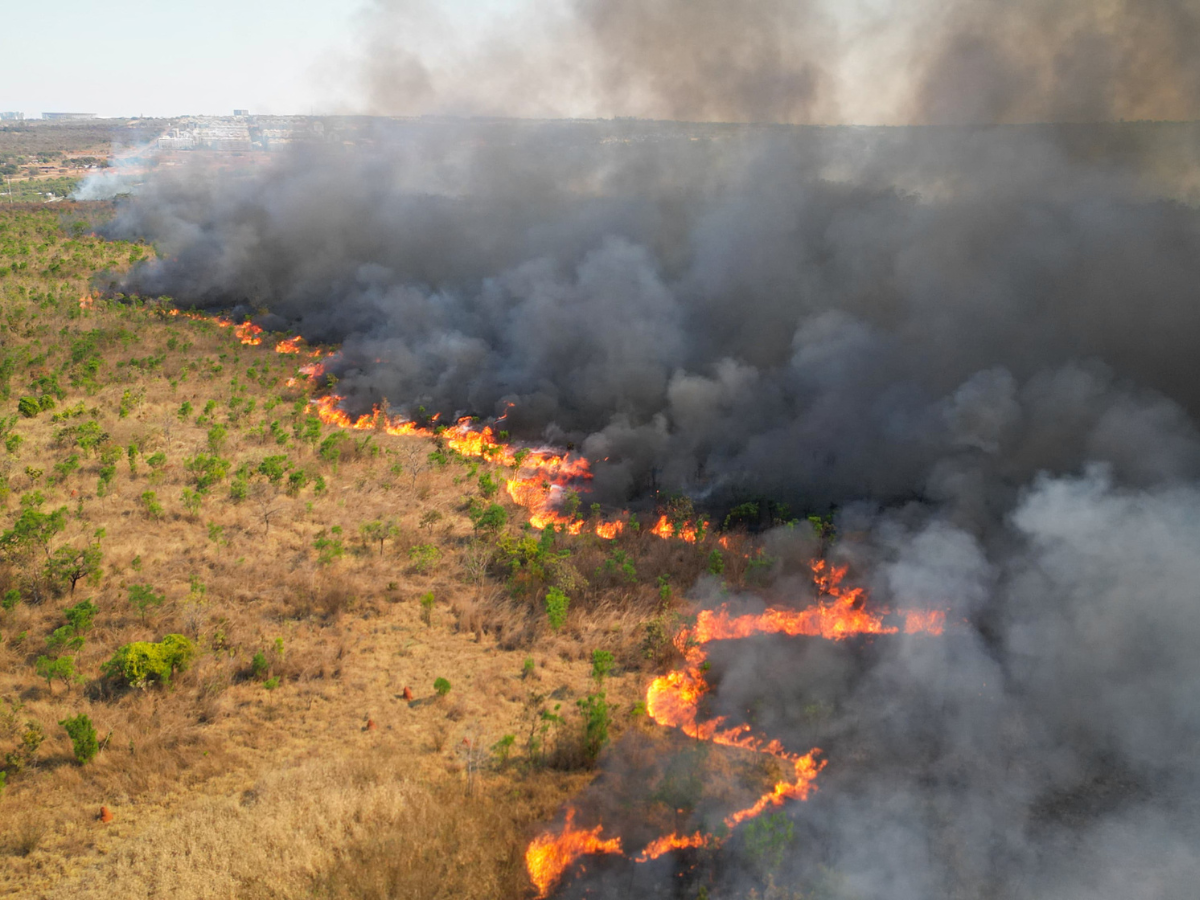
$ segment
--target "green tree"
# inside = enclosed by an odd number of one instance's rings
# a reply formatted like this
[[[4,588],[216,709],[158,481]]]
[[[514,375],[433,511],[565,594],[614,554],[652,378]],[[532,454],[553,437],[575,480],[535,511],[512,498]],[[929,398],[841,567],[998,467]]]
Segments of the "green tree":
[[[195,645],[183,635],[168,634],[159,642],[136,642],[122,646],[110,660],[102,666],[102,672],[108,677],[121,681],[133,687],[144,688],[152,682],[167,684],[175,672],[185,670],[195,653]]]
[[[138,610],[144,625],[147,609],[160,607],[165,601],[165,594],[156,591],[150,586],[143,584],[133,584],[128,587],[128,601]]]
[[[66,686],[83,679],[75,672],[74,657],[70,656],[51,657],[47,656],[39,656],[35,663],[35,670],[38,676],[47,680],[49,689],[53,691],[53,679],[60,679]]]
[[[360,525],[360,532],[364,541],[379,542],[379,555],[383,555],[384,542],[388,537],[395,538],[399,533],[399,528],[393,521],[384,522],[376,520]]]
[[[277,484],[284,476],[291,465],[290,461],[286,455],[273,455],[263,459],[258,467],[257,472],[265,477],[273,484]]]
[[[324,566],[343,556],[345,552],[344,544],[341,538],[342,530],[340,526],[333,526],[328,534],[323,529],[314,541],[314,547],[318,552],[318,564]]]
[[[556,631],[562,628],[566,619],[570,601],[566,594],[560,589],[556,587],[549,587],[544,600],[547,616],[552,629]]]
[[[63,610],[68,625],[78,634],[82,634],[91,629],[95,616],[98,612],[98,607],[90,598]]]
[[[24,495],[21,499],[23,509],[11,528],[0,534],[0,550],[9,556],[18,557],[41,550],[47,558],[50,556],[49,545],[54,536],[66,528],[67,507],[63,506],[51,513],[45,513],[39,508],[45,500],[39,492]]]
[[[143,509],[147,517],[151,519],[159,519],[163,516],[164,510],[162,506],[158,501],[156,491],[146,491],[141,494],[140,499]]]
[[[508,517],[505,508],[498,504],[492,503],[472,516],[473,523],[476,530],[482,532],[496,533],[506,525]]]
[[[435,681],[433,687],[439,698],[443,698],[448,695],[451,689],[451,684],[445,677],[438,677]]]
[[[80,765],[84,765],[96,756],[99,748],[96,731],[88,715],[81,713],[74,717],[60,720],[59,724],[65,729],[72,741],[74,756]]]
[[[94,541],[81,548],[68,545],[57,548],[45,564],[44,570],[48,581],[55,585],[70,585],[70,591],[73,595],[78,581],[86,579],[99,579],[103,554],[99,541],[103,534],[103,528],[96,532]]]

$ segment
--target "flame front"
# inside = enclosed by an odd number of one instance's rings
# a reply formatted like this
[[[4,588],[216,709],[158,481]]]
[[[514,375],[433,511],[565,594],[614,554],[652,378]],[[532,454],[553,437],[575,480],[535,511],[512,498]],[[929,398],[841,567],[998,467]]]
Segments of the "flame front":
[[[837,641],[858,635],[895,635],[900,628],[885,624],[886,610],[866,610],[864,589],[842,587],[848,568],[831,566],[824,560],[813,560],[811,568],[819,602],[802,610],[766,609],[762,614],[731,616],[727,608],[700,611],[694,626],[677,634],[674,644],[684,656],[684,666],[652,680],[646,695],[646,711],[657,724],[678,729],[690,738],[772,756],[786,765],[792,777],[777,782],[748,807],[727,814],[722,821],[730,829],[788,800],[805,800],[817,787],[815,781],[826,764],[817,747],[802,755],[787,751],[781,742],[756,736],[746,724],[727,727],[723,717],[699,721],[699,706],[709,687],[706,679],[707,643],[765,634],[803,635]],[[633,861],[642,864],[675,850],[720,845],[721,838],[698,831],[691,835],[668,834],[650,843]],[[902,612],[905,633],[941,634],[944,626],[944,612],[932,610],[911,610]],[[567,866],[556,871],[553,882],[538,881],[546,875],[530,866],[530,875],[542,896],[558,882]],[[541,846],[553,836],[541,835],[530,847]]]
[[[579,857],[588,854],[622,854],[621,841],[619,837],[606,840],[599,838],[604,826],[598,825],[589,830],[573,828],[575,810],[568,808],[563,828],[560,833],[547,832],[537,837],[527,848],[525,856],[527,870],[531,880],[538,891],[538,897],[545,897],[558,882],[565,870]]]
[[[684,667],[654,679],[646,691],[646,710],[658,725],[677,728],[689,737],[772,756],[789,766],[794,777],[777,783],[750,806],[727,815],[723,822],[730,829],[789,799],[806,800],[826,763],[817,747],[802,755],[788,752],[779,741],[756,737],[746,723],[726,728],[723,717],[698,722],[699,704],[709,688],[706,679],[706,643],[765,634],[804,635],[838,641],[857,635],[892,635],[900,628],[885,623],[887,610],[867,611],[863,589],[841,587],[847,570],[816,559],[811,565],[819,602],[802,610],[768,609],[757,615],[731,616],[726,607],[699,612],[694,627],[680,631],[674,643],[684,656]],[[477,427],[469,416],[444,429],[430,427],[375,409],[354,419],[339,406],[344,398],[331,393],[312,401],[319,419],[326,424],[354,430],[378,430],[391,435],[412,435],[441,438],[452,449],[465,456],[486,459],[515,469],[505,486],[512,501],[527,511],[531,525],[539,530],[554,525],[573,535],[581,534],[588,522],[559,511],[566,491],[592,479],[589,460],[547,447],[517,450],[498,439],[491,426]],[[528,874],[540,897],[546,897],[573,863],[586,854],[623,854],[620,837],[601,839],[602,824],[590,829],[574,828],[574,809],[568,808],[562,830],[542,833],[529,844],[525,857]],[[633,861],[648,862],[674,850],[719,845],[718,837],[698,831],[691,835],[668,834],[650,843]],[[709,523],[702,520],[676,523],[663,514],[649,531],[657,537],[695,543],[703,540]],[[942,634],[946,614],[937,610],[903,610],[904,634]],[[264,343],[261,327],[220,317],[213,320],[221,328],[231,328],[243,344],[255,346]],[[626,530],[624,519],[597,521],[591,527],[600,538],[614,539]],[[282,354],[304,353],[302,337],[277,340],[273,349]],[[301,366],[298,372],[314,383],[326,373],[324,361]],[[208,319],[197,313],[169,309],[169,315]],[[79,307],[90,309],[95,298],[82,297]],[[729,550],[730,540],[723,536],[717,543]],[[336,357],[317,348],[310,355]]]

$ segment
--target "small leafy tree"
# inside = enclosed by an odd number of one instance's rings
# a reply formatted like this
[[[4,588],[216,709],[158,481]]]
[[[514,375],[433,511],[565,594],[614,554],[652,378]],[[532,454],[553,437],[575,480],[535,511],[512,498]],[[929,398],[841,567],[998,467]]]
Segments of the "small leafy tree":
[[[99,541],[104,529],[96,531],[96,540],[82,548],[67,546],[59,547],[46,562],[44,569],[47,579],[51,584],[64,585],[69,584],[72,595],[79,580],[88,579],[99,581],[103,556]]]
[[[342,530],[340,526],[333,526],[328,535],[323,529],[314,541],[314,547],[318,553],[318,564],[324,566],[328,565],[345,554],[344,544],[341,538]]]
[[[489,499],[495,495],[499,489],[500,485],[488,472],[484,472],[479,476],[478,483],[481,495],[486,499]]]
[[[139,612],[144,625],[147,609],[160,607],[165,601],[165,594],[156,591],[148,585],[142,584],[135,584],[128,587],[129,601]]]
[[[59,654],[66,650],[77,651],[81,649],[85,641],[84,637],[73,630],[70,625],[64,625],[54,630],[47,639],[47,647],[52,653]]]
[[[151,519],[160,519],[165,511],[159,502],[155,491],[146,491],[142,493],[140,498],[143,509],[147,517]]]
[[[207,441],[210,451],[214,454],[219,455],[224,448],[227,440],[228,430],[224,425],[216,424],[211,427],[207,433]]]
[[[505,734],[501,739],[491,746],[491,751],[495,755],[500,766],[506,765],[512,748],[515,743],[515,735],[511,734]]]
[[[291,466],[290,460],[285,454],[267,456],[259,464],[257,472],[267,478],[270,483],[278,484]]]
[[[433,592],[427,592],[421,596],[420,600],[422,621],[430,628],[432,624],[432,614],[435,603],[435,598]]]
[[[45,500],[40,492],[36,491],[21,497],[22,511],[14,522],[12,527],[0,534],[0,551],[11,557],[20,557],[39,550],[50,557],[49,544],[53,537],[65,529],[66,525],[67,507],[62,507],[50,513],[45,513],[39,508]]]
[[[231,462],[214,454],[206,454],[202,453],[188,459],[184,463],[185,469],[194,476],[197,491],[205,492],[227,476]]]
[[[183,488],[181,494],[181,501],[186,511],[192,515],[197,515],[202,507],[204,496],[200,491],[194,491],[188,488]]]
[[[719,549],[713,549],[708,558],[707,569],[710,574],[719,576],[724,573],[725,567],[725,561]]]
[[[76,672],[74,664],[74,657],[68,656],[51,657],[47,656],[39,656],[35,663],[35,670],[39,677],[46,679],[51,693],[53,689],[53,680],[58,679],[68,686],[72,683],[83,679]]]
[[[75,633],[82,634],[91,629],[95,616],[98,612],[98,607],[90,598],[64,610],[64,616]]]
[[[80,765],[84,765],[96,756],[99,748],[96,731],[88,715],[81,713],[74,717],[60,720],[59,724],[64,728],[72,741],[74,756]]]
[[[548,619],[552,629],[556,631],[562,628],[565,623],[570,601],[566,594],[560,588],[552,587],[547,590],[544,602]]]
[[[501,530],[507,524],[508,518],[507,511],[500,504],[492,503],[472,517],[475,529],[480,532],[495,533]]]
[[[360,533],[364,541],[379,542],[379,554],[383,556],[384,541],[390,537],[395,538],[399,533],[399,527],[392,521],[385,522],[376,520],[360,525]]]
[[[409,559],[415,572],[424,573],[440,558],[441,552],[435,545],[423,544],[409,548]]]
[[[435,681],[433,687],[439,698],[443,698],[448,695],[451,689],[451,684],[445,677],[438,677]]]

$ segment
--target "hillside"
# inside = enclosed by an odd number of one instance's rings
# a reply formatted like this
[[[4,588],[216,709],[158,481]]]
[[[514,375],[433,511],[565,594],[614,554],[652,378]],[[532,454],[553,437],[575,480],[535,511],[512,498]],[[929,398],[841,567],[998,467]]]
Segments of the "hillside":
[[[94,274],[119,271],[153,252],[150,248],[91,237],[78,213],[18,207],[0,210],[0,399],[4,410],[0,597],[0,748],[7,784],[0,796],[0,895],[30,897],[168,896],[175,897],[499,897],[531,893],[522,857],[528,841],[588,780],[608,738],[640,725],[644,680],[669,656],[679,594],[711,563],[712,549],[629,529],[618,541],[533,531],[501,490],[505,466],[458,454],[433,437],[342,430],[316,420],[310,400],[321,387],[297,371],[306,358],[244,343],[233,328],[137,300],[93,298]],[[600,690],[592,678],[594,652],[613,653],[603,741],[576,706]],[[81,764],[62,723],[84,714],[95,729],[98,752]],[[543,600],[551,587],[570,598],[563,622],[552,622]],[[504,514],[479,516],[497,502]],[[174,660],[161,648],[185,647]]]

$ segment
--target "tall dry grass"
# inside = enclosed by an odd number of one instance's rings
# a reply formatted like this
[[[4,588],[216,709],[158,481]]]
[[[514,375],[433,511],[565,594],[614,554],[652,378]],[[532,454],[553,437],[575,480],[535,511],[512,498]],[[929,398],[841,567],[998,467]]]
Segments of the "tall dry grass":
[[[138,840],[121,845],[105,861],[55,886],[44,895],[51,900],[110,900],[114,897],[161,897],[176,900],[286,900],[318,897],[333,900],[426,900],[517,897],[528,892],[520,849],[532,823],[552,813],[560,793],[534,777],[516,786],[506,777],[466,796],[459,781],[433,785],[414,779],[394,753],[377,750],[359,757],[315,761],[266,775],[249,790],[205,798],[188,811],[141,834]]]

